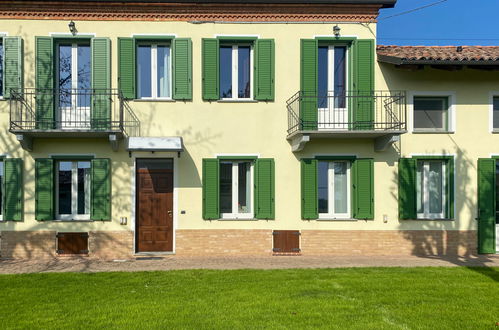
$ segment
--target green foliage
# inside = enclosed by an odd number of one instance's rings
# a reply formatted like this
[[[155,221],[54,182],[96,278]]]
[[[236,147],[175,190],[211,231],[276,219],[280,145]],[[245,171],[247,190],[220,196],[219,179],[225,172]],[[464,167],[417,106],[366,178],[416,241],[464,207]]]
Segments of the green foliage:
[[[192,270],[163,272],[111,273],[48,273],[0,276],[0,298],[3,302],[0,323],[3,329],[12,328],[175,328],[210,329],[231,328],[304,328],[401,329],[416,328],[447,329],[494,328],[499,319],[499,268],[461,268],[375,268],[329,269],[255,270]]]

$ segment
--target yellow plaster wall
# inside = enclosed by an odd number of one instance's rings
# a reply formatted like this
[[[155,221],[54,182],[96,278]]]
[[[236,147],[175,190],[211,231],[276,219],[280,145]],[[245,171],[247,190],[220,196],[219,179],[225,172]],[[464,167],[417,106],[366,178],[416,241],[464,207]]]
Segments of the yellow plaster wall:
[[[431,70],[420,72],[399,71],[388,65],[376,65],[376,89],[437,90],[455,91],[457,96],[457,133],[450,135],[435,134],[427,135],[406,134],[402,138],[402,142],[386,152],[374,152],[373,140],[326,140],[310,142],[302,153],[293,154],[286,139],[287,119],[286,100],[299,90],[300,39],[323,35],[331,35],[333,24],[191,24],[184,22],[104,22],[76,21],[79,33],[94,33],[99,37],[110,37],[112,42],[112,85],[117,88],[117,37],[128,37],[134,34],[175,34],[179,37],[191,37],[193,42],[193,100],[188,102],[130,102],[131,107],[141,121],[143,136],[183,136],[186,151],[178,159],[178,190],[177,229],[315,229],[358,230],[439,229],[475,229],[474,214],[476,175],[476,158],[490,155],[498,138],[488,133],[488,90],[499,90],[498,80],[494,73],[479,71],[450,72]],[[8,132],[8,102],[0,101],[0,116],[2,153],[25,159],[25,220],[19,223],[9,222],[0,224],[0,230],[55,230],[64,231],[83,230],[131,230],[133,203],[132,194],[133,160],[123,148],[118,152],[112,152],[108,142],[104,140],[36,140],[33,153],[23,151],[13,135]],[[34,220],[34,158],[47,156],[56,153],[79,153],[112,158],[113,175],[112,182],[112,222],[38,222]],[[257,35],[263,38],[274,38],[276,47],[276,89],[274,102],[240,103],[204,102],[201,97],[201,38],[222,35]],[[300,157],[309,157],[317,154],[350,154],[375,158],[375,221],[303,221],[300,215]],[[255,154],[276,159],[276,219],[271,221],[203,221],[201,214],[201,168],[202,158],[214,157],[218,154]],[[397,192],[396,173],[399,151],[404,155],[415,153],[456,153],[458,220],[453,222],[398,221],[397,216]],[[34,87],[34,37],[67,32],[67,21],[12,21],[2,21],[0,32],[22,36],[25,42],[25,87]],[[340,24],[343,36],[356,36],[360,38],[374,38],[375,25]],[[129,217],[128,226],[119,226],[120,216]],[[151,153],[143,153],[143,157],[151,157]],[[387,216],[387,224],[383,220],[383,215]]]

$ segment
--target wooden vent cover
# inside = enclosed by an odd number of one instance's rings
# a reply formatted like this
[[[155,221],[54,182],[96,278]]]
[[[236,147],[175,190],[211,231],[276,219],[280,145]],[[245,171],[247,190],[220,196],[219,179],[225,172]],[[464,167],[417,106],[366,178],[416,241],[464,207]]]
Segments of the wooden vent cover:
[[[88,254],[88,237],[89,237],[88,233],[61,233],[63,232],[57,234],[57,253],[61,255],[75,255]]]
[[[292,230],[279,230],[277,231],[273,231],[273,250],[274,254],[295,254],[300,253],[300,232]]]

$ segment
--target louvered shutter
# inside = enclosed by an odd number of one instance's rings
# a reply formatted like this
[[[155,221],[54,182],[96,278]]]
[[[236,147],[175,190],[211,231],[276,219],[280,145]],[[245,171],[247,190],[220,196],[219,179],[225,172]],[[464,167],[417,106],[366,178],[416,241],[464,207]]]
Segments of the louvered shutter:
[[[318,70],[318,44],[316,39],[301,39],[301,86],[300,109],[299,117],[302,123],[301,129],[306,130],[317,130],[318,115],[317,102]]]
[[[109,159],[93,159],[91,162],[91,212],[90,216],[91,220],[111,220],[111,167]]]
[[[55,127],[54,116],[54,59],[53,55],[54,51],[53,39],[50,37],[35,37],[35,60],[36,66],[35,71],[36,101],[36,129],[52,129]]]
[[[49,158],[45,159],[35,159],[35,220],[55,220],[55,215],[54,190],[55,180],[54,171],[55,173],[54,160],[52,159]]]
[[[178,38],[173,40],[173,49],[174,53],[173,60],[173,85],[174,87],[173,98],[177,100],[192,100],[192,42],[190,38]]]
[[[354,88],[353,95],[356,99],[352,101],[354,106],[353,112],[354,124],[353,128],[359,130],[369,130],[373,129],[374,113],[374,100],[373,96],[374,86],[374,63],[375,49],[374,40],[370,39],[358,39],[355,42],[354,52],[355,50],[354,77]]]
[[[23,86],[23,40],[19,37],[3,37],[4,56],[3,69],[4,78],[3,85],[4,89],[3,94],[5,98],[10,98],[11,89],[15,89],[20,93]]]
[[[136,95],[136,83],[135,74],[136,70],[135,55],[135,42],[133,38],[118,38],[118,72],[119,70],[118,84],[119,88],[122,93],[123,97],[127,99],[135,99]]]
[[[91,110],[91,124],[92,128],[105,130],[110,129],[111,113],[110,88],[111,87],[110,80],[111,79],[110,42],[110,38],[93,38],[91,42],[92,62],[92,86],[93,92]]]
[[[399,219],[407,220],[409,219],[417,219],[416,206],[416,160],[411,158],[400,158],[398,165],[398,192],[399,214]]]
[[[203,165],[202,171],[203,176],[202,180],[203,184],[202,190],[202,194],[203,202],[202,200],[203,212],[203,219],[207,220],[218,219],[220,218],[219,203],[219,163],[218,159],[203,159]]]
[[[353,215],[355,219],[374,219],[374,163],[373,159],[356,159],[353,163],[353,170],[354,176],[353,180],[354,210]]]
[[[255,100],[274,101],[274,75],[275,69],[274,65],[275,61],[274,59],[275,55],[274,44],[274,39],[257,39],[255,43],[256,47],[255,74]]]
[[[495,186],[496,182],[495,178],[496,174],[496,160],[492,159],[479,159],[478,162],[478,252],[482,254],[491,254],[496,253],[496,188]]]
[[[219,43],[217,39],[202,39],[202,91],[204,100],[219,100]]]
[[[23,178],[23,163],[22,159],[14,158],[9,158],[4,160],[5,181],[4,188],[5,195],[4,216],[4,220],[20,221],[22,220],[23,204],[23,189],[24,185]]]
[[[274,159],[269,159],[261,158],[256,160],[255,167],[255,218],[260,219],[274,219],[275,215],[274,196],[275,179],[274,168]]]
[[[308,219],[306,220],[314,219],[318,219],[318,201],[317,170],[317,160],[313,159],[301,159],[301,205],[302,219]]]

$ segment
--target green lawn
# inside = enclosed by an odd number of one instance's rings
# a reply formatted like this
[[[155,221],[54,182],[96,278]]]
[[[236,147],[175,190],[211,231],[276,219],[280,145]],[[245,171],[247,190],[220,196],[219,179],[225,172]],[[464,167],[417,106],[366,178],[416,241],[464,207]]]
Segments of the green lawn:
[[[244,270],[192,270],[163,272],[115,273],[56,273],[13,275],[0,275],[0,328],[87,328],[122,327],[138,329],[149,328],[316,328],[356,328],[417,329],[421,328],[444,329],[465,329],[472,328],[499,329],[496,325],[499,320],[499,268],[352,268],[346,269]]]

